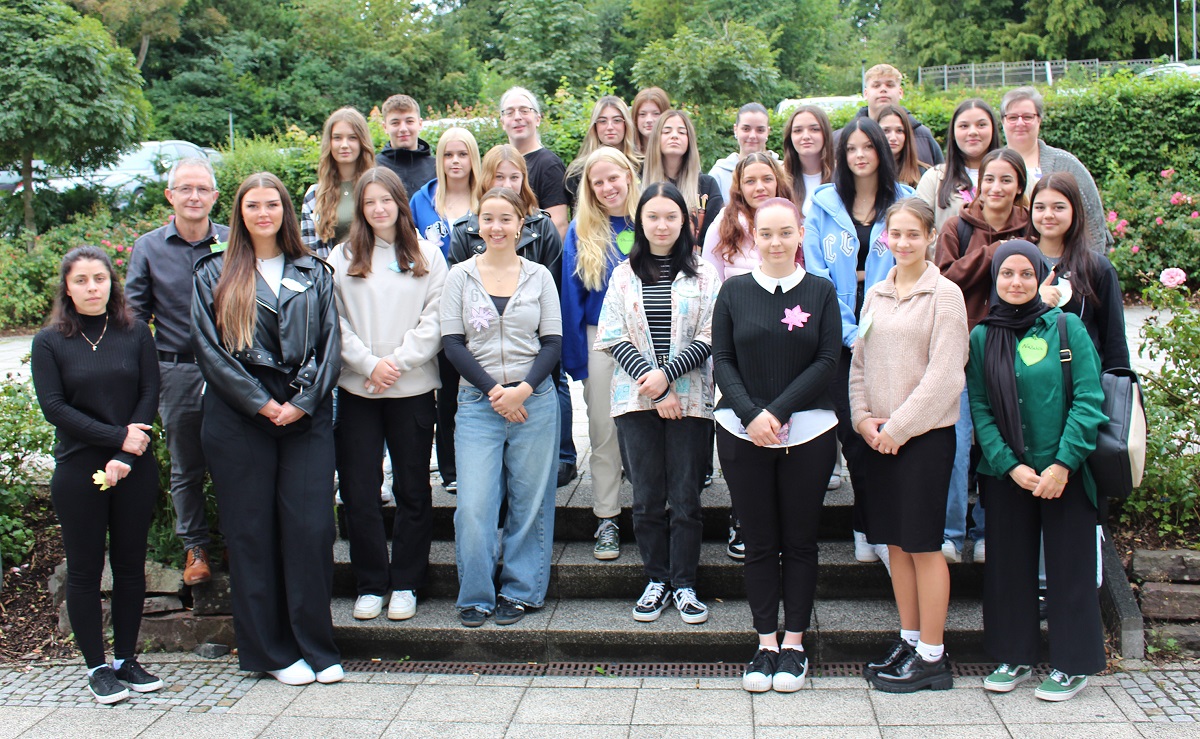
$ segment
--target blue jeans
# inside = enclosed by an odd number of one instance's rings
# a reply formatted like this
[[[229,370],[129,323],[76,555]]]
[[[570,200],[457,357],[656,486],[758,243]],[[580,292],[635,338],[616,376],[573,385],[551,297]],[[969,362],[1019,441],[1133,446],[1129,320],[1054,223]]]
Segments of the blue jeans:
[[[956,450],[947,500],[944,539],[953,542],[957,550],[962,551],[967,527],[968,497],[968,479],[973,429],[967,390],[965,386],[960,397],[960,416],[955,425],[956,443]],[[984,539],[985,521],[983,507],[977,504],[972,515],[975,524],[969,536],[976,541]]]
[[[577,452],[573,439],[573,421],[571,392],[568,379],[564,370],[560,366],[558,375],[555,379],[561,421],[560,428],[560,442],[558,459],[559,463],[577,464]]]
[[[494,411],[486,395],[473,387],[459,387],[455,437],[456,459],[471,463],[458,465],[458,495],[455,515],[456,555],[460,587],[457,602],[459,609],[473,607],[491,614],[497,602],[497,584],[494,577],[501,547],[505,556],[498,583],[499,596],[532,608],[543,606],[549,579],[552,551],[557,465],[556,440],[559,430],[558,399],[552,378],[545,379],[523,405],[529,415],[525,423],[510,423]],[[499,541],[496,534],[499,509],[507,489],[508,510]]]

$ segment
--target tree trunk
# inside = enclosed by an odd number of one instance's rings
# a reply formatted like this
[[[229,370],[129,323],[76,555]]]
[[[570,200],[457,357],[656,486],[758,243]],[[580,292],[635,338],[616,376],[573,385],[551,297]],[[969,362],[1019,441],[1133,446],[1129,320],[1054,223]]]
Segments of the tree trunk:
[[[140,46],[136,62],[136,66],[139,71],[141,70],[147,55],[150,40],[150,36],[144,33],[141,37]]]
[[[36,227],[33,204],[33,178],[32,151],[26,151],[23,157],[22,165],[23,197],[25,228],[29,239],[27,247],[28,251],[32,252],[36,245]]]

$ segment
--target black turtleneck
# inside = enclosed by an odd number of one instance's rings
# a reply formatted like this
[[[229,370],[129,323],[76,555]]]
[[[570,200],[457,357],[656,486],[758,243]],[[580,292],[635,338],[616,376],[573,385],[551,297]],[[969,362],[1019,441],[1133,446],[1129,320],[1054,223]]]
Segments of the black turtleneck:
[[[55,427],[58,441],[55,452],[56,461],[61,462],[90,447],[112,449],[112,458],[132,465],[136,457],[120,450],[130,423],[152,424],[158,408],[159,374],[154,340],[147,324],[136,320],[127,328],[121,329],[110,318],[105,331],[105,316],[82,316],[83,335],[65,336],[55,328],[42,329],[33,339],[31,366],[38,401],[47,420]],[[89,341],[96,343],[95,351]]]

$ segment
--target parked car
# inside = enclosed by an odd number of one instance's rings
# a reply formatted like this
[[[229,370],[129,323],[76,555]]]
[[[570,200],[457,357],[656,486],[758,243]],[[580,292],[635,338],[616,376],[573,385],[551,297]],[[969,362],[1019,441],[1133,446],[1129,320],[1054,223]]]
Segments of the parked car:
[[[1176,62],[1154,66],[1146,69],[1138,74],[1139,77],[1156,77],[1164,75],[1177,74],[1182,74],[1187,75],[1193,78],[1200,78],[1200,65],[1189,65]]]
[[[20,189],[22,182],[22,175],[19,168],[7,170],[0,170],[0,191],[8,192],[12,192]],[[36,180],[44,175],[44,162],[41,160],[32,160],[33,175]]]
[[[813,97],[798,99],[786,99],[780,102],[776,109],[776,113],[781,116],[786,116],[802,105],[814,105],[824,110],[827,114],[831,114],[844,107],[851,106],[857,107],[865,104],[865,98],[859,94],[850,96],[833,96]]]
[[[177,160],[187,157],[207,159],[207,154],[198,146],[190,142],[177,140],[143,142],[136,148],[122,155],[114,164],[69,176],[52,178],[46,181],[46,187],[59,192],[64,192],[78,186],[105,188],[115,191],[118,195],[118,204],[125,205],[138,200],[144,193],[147,186],[165,179],[167,173]]]

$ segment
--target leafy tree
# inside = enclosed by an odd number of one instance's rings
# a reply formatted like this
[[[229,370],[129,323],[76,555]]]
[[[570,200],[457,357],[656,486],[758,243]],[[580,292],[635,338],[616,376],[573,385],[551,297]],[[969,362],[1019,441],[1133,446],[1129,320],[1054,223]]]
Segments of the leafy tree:
[[[1119,0],[1030,0],[1025,6],[1025,17],[1021,23],[1008,23],[1001,46],[1004,57],[1013,60],[1032,59],[1084,59],[1088,58],[1119,59],[1148,54],[1152,45],[1161,50],[1173,37],[1171,29],[1171,9],[1161,2],[1133,4]]]
[[[733,20],[717,25],[704,22],[682,26],[671,38],[653,42],[644,48],[632,70],[634,79],[640,86],[659,85],[668,90],[674,99],[702,105],[735,106],[754,99],[771,99],[776,96],[780,73],[776,63],[780,51],[772,48],[774,39],[758,28]]]
[[[121,151],[139,140],[149,121],[149,109],[141,90],[141,80],[130,52],[114,45],[108,32],[96,18],[82,18],[76,11],[54,0],[7,0],[0,8],[0,99],[6,102],[0,110],[0,162],[21,164],[26,228],[32,237],[35,231],[33,206],[32,161],[35,155],[53,166],[82,168],[114,161]]]
[[[596,68],[600,66],[599,44],[596,37],[599,30],[594,16],[586,12],[583,3],[578,0],[511,0],[503,17],[504,34],[499,41],[505,57],[496,67],[505,76],[523,81],[541,95],[550,95],[564,78],[570,85],[583,86],[590,80]]]
[[[187,0],[71,0],[72,4],[85,14],[98,16],[118,41],[125,46],[136,45],[138,49],[136,65],[140,70],[144,62],[152,39],[175,40],[181,35],[180,14]]]

